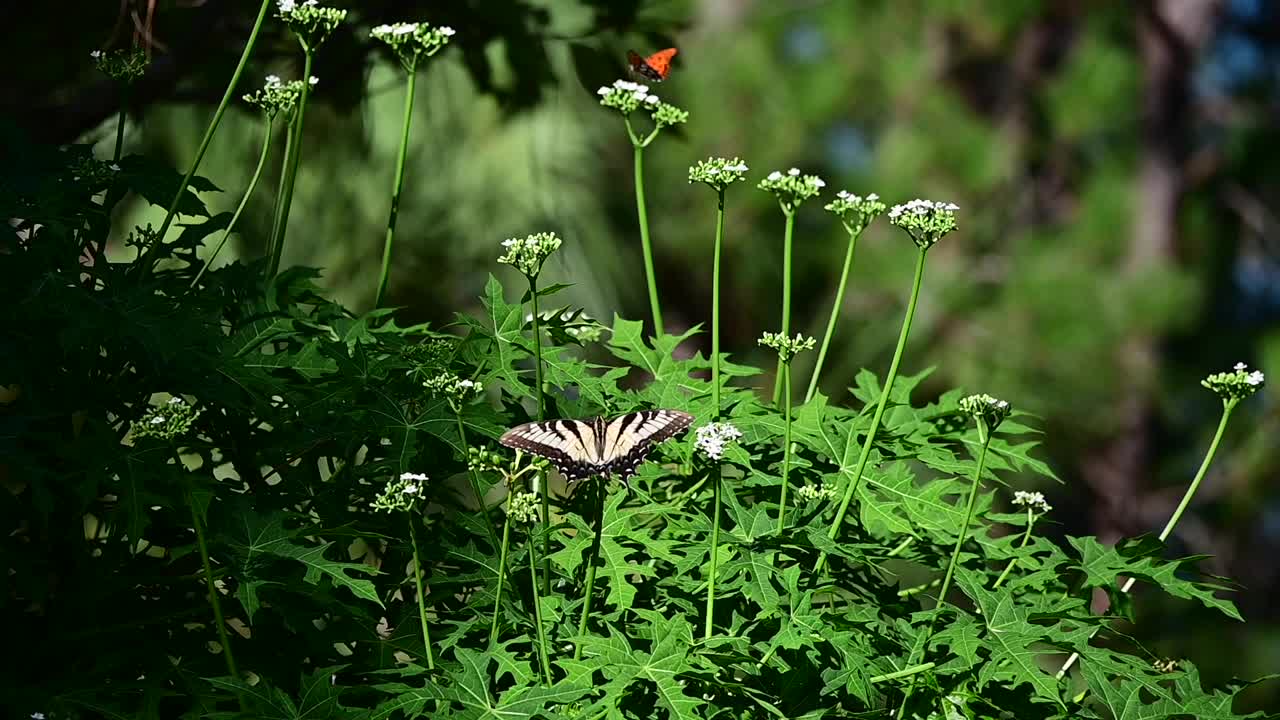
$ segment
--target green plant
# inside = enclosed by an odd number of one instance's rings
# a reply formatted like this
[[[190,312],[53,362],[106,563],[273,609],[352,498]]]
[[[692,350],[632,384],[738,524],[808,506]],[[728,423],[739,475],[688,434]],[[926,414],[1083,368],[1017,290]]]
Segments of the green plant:
[[[513,302],[492,275],[482,289],[483,313],[458,315],[451,327],[401,326],[389,308],[356,314],[330,300],[306,267],[268,273],[272,258],[208,269],[199,251],[229,220],[209,214],[199,195],[215,186],[137,157],[122,157],[117,171],[82,145],[59,151],[6,136],[0,201],[15,227],[0,240],[0,318],[12,338],[0,346],[0,473],[10,531],[0,541],[9,582],[0,614],[5,640],[25,658],[0,680],[0,692],[18,716],[290,718],[822,718],[826,717],[1025,718],[1243,717],[1230,707],[1245,682],[1205,690],[1193,663],[1156,658],[1089,608],[1098,589],[1126,616],[1131,577],[1239,620],[1219,581],[1198,575],[1195,558],[1165,560],[1163,543],[1186,501],[1162,534],[1104,546],[1090,536],[1055,543],[1034,531],[1050,509],[1042,497],[1015,493],[1012,513],[996,483],[1054,474],[1034,456],[1036,431],[999,401],[954,390],[920,398],[927,371],[898,376],[928,248],[956,228],[955,206],[915,200],[888,213],[920,249],[906,316],[886,379],[864,370],[853,379],[852,406],[833,405],[819,392],[797,407],[767,401],[758,368],[674,351],[701,328],[670,336],[620,316],[600,325],[571,305],[542,310],[563,288],[536,284],[541,264],[562,242],[546,232],[507,242],[502,261],[522,271],[529,290]],[[595,479],[558,498],[543,481],[535,498],[523,484],[543,467],[498,449],[494,441],[509,426],[530,419],[612,414],[656,407],[680,408],[703,420],[693,433],[658,446],[627,487]],[[140,227],[127,240],[150,258],[82,264],[85,245],[101,238],[102,198],[130,194],[162,206],[176,195],[187,223],[171,241]],[[1232,409],[1264,384],[1262,374],[1241,369],[1205,380],[1224,400],[1224,420],[1187,498],[1202,480]],[[1047,666],[1078,652],[1079,669],[1058,679]]]

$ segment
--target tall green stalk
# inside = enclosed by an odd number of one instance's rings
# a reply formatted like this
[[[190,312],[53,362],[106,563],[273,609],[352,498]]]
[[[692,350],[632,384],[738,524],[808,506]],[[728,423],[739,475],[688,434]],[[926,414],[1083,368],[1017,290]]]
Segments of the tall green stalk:
[[[633,145],[634,163],[634,185],[644,264],[653,325],[656,337],[664,334],[664,326],[657,287],[648,225],[643,176],[643,145]]]
[[[791,309],[791,290],[792,244],[795,214],[794,210],[788,211],[784,210],[785,218],[783,258],[783,278],[782,303],[781,334],[785,337],[789,336]],[[783,362],[780,357],[775,374],[775,387],[773,395],[773,401],[776,406],[781,399],[783,379]]]
[[[435,670],[434,652],[430,637],[429,625],[426,611],[422,564],[420,558],[416,527],[419,516],[414,512],[409,512],[409,524],[413,558],[413,570],[416,592],[416,597],[424,645],[424,651],[428,669]]]
[[[536,568],[536,543],[531,532],[528,539],[527,553],[529,562],[530,581],[537,637],[539,645],[539,653],[544,680],[547,686],[552,685],[552,678],[549,659],[550,655],[549,644],[546,637],[541,607]]]
[[[504,569],[506,565],[510,535],[511,518],[508,517],[504,520],[499,559],[499,568],[491,626],[489,637],[489,645],[491,649],[496,646],[505,575]]]
[[[277,212],[270,242],[272,253],[269,261],[267,278],[274,278],[278,273],[284,247],[297,172],[299,167],[306,109],[311,87],[310,79],[314,60],[315,50],[300,40],[304,53],[303,81],[297,104],[297,108],[286,147],[286,155],[284,159]]]
[[[545,419],[544,374],[536,275],[528,276],[530,291],[535,362],[535,378],[536,418],[539,422]],[[545,470],[538,469],[538,485],[544,545],[543,551],[544,563],[542,576],[544,593],[550,594],[551,590],[550,501],[549,485]]]
[[[199,145],[195,156],[167,209],[153,245],[144,252],[141,265],[144,273],[149,273],[153,259],[173,220],[180,202],[199,166],[217,128],[235,92],[244,70],[255,46],[268,9],[274,4],[273,0],[263,0],[248,40],[223,96]]]
[[[496,548],[500,547],[497,534],[490,519],[483,492],[481,488],[477,471],[469,468],[468,474],[478,508],[484,522],[492,547]],[[464,424],[461,417],[460,409],[455,407],[454,412],[464,461],[469,455],[470,451]],[[503,574],[504,568],[499,567],[499,575]]]
[[[847,283],[855,253],[856,244],[860,233],[850,233],[846,254],[839,282],[827,325],[804,399],[805,403],[809,402],[817,392],[821,372],[835,330],[847,287]]]
[[[417,75],[415,66],[407,67],[408,75],[402,125],[401,141],[396,164],[392,198],[384,244],[380,275],[375,298],[375,307],[381,307],[385,298],[388,284],[395,231],[403,184],[404,173],[408,148]]]
[[[927,249],[921,248],[918,253],[910,299],[904,318],[897,344],[884,386],[861,450],[860,455],[852,475],[848,480],[840,505],[828,533],[828,537],[833,540],[837,537],[852,499],[862,479],[878,429],[894,383],[909,334],[912,321],[916,309],[924,271]],[[822,551],[814,567],[814,572],[820,572],[825,566],[827,554]],[[852,441],[846,447],[841,466],[846,466]]]
[[[1023,548],[1029,542],[1036,518],[1034,509],[1029,505],[1026,510],[1027,518],[1027,525],[1021,538],[1018,545],[1019,549]],[[1017,563],[1017,557],[1011,559],[993,584],[991,589],[996,590],[1002,585]]]
[[[712,505],[712,525],[711,548],[709,563],[705,617],[704,638],[708,640],[712,637],[717,574],[718,570],[718,551],[721,526],[721,498],[722,486],[721,467],[718,462],[711,470],[713,494]]]
[[[603,529],[603,519],[606,493],[603,478],[593,478],[596,494],[596,503],[593,540],[587,559],[588,563],[583,603],[578,626],[578,636],[585,636],[593,598],[596,575],[596,566],[598,561]],[[578,641],[575,645],[573,660],[579,660],[581,656],[582,643]]]
[[[227,227],[224,231],[217,245],[200,270],[189,285],[190,288],[195,288],[205,273],[209,269],[227,241],[256,187],[259,181],[269,153],[272,128],[272,117],[268,114],[264,119],[264,133],[262,145],[255,169],[247,187]]]
[[[230,676],[238,681],[239,675],[229,639],[217,589],[214,580],[206,537],[201,519],[192,495],[188,490],[186,499],[191,513],[191,519],[196,537],[208,594],[208,599],[213,616],[227,669]],[[181,459],[177,461],[181,469]]]
[[[785,514],[787,506],[787,496],[789,484],[789,469],[791,460],[792,448],[791,438],[792,432],[791,392],[790,361],[782,363],[781,374],[783,381],[783,401],[782,408],[784,415],[784,451],[779,502],[778,533],[782,534],[785,528]]]
[[[718,420],[721,412],[720,349],[720,272],[725,210],[725,192],[723,188],[718,191],[718,198],[712,272],[712,308],[711,331],[711,376],[714,411],[713,419]],[[718,502],[715,508],[718,514]]]
[[[113,154],[113,163],[118,163],[122,155],[126,117],[126,112],[128,104],[129,93],[127,88],[122,90],[121,106],[118,115],[117,129]]]
[[[1215,456],[1233,410],[1240,399],[1224,400],[1223,411],[1216,432],[1197,472],[1184,494],[1179,504],[1158,536],[1161,542],[1166,541],[1185,512],[1204,478]],[[1073,652],[1063,664],[1056,675],[1056,679],[1062,679],[1079,658],[1079,653]],[[1121,593],[1128,593],[1136,582],[1136,578],[1130,576],[1121,588]],[[1096,627],[1090,638],[1097,634],[1098,630]]]

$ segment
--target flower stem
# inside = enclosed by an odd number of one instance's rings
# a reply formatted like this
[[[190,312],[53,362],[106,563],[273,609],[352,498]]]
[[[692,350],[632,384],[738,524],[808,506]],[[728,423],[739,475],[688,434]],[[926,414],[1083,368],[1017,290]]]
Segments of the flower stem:
[[[543,421],[545,414],[545,402],[543,376],[543,363],[536,277],[530,276],[529,280],[534,353],[535,359],[535,378],[536,420]],[[549,487],[545,470],[539,469],[537,477],[544,545],[543,550],[543,591],[549,595],[551,591],[550,535],[550,514]]]
[[[578,628],[578,636],[585,636],[587,631],[587,625],[591,607],[596,576],[596,570],[603,529],[603,520],[605,500],[605,491],[603,478],[594,478],[596,493],[596,509],[594,521],[595,526],[592,545],[587,558],[588,562],[585,589]],[[581,656],[582,642],[575,643],[574,660],[579,660]]]
[[[1028,506],[1026,511],[1027,515],[1027,525],[1019,544],[1019,548],[1025,547],[1029,541],[1035,520],[1035,515],[1032,508]],[[1017,563],[1017,558],[1012,558],[1006,566],[991,588],[993,591],[1001,586],[1012,570]]]
[[[720,278],[721,256],[724,225],[725,190],[720,188],[718,198],[712,272],[711,366],[711,376],[714,411],[713,419],[718,421],[721,409],[720,354]],[[710,626],[708,619],[708,634]]]
[[[1161,542],[1166,541],[1189,505],[1205,476],[1215,456],[1229,420],[1238,399],[1224,400],[1222,416],[1210,445],[1195,476],[1185,492],[1179,504],[1159,535]],[[1061,680],[1079,658],[1079,653],[1073,652],[1064,663],[1057,673],[1056,678]],[[1128,593],[1137,580],[1133,577],[1129,577],[1120,589],[1122,593]],[[1099,631],[1095,628],[1091,638]]]
[[[267,117],[265,121],[263,142],[257,164],[246,189],[228,225],[214,250],[188,287],[195,288],[205,273],[212,265],[217,256],[223,248],[255,189],[259,181],[267,159],[270,145],[272,126],[271,118]]]
[[[712,637],[718,558],[719,539],[721,526],[721,466],[717,463],[711,470],[713,487],[712,508],[712,529],[705,618],[704,638],[708,640]]]
[[[310,92],[310,80],[315,51],[303,42],[304,62],[301,91],[299,98],[284,162],[278,210],[271,237],[272,254],[268,265],[268,278],[274,278],[278,272],[285,242],[295,182],[300,161],[303,132],[307,104]]]
[[[851,501],[860,483],[900,364],[917,304],[919,292],[921,287],[927,250],[922,248],[918,252],[912,290],[895,351],[882,392],[861,450],[860,455],[852,475],[849,479],[835,518],[828,532],[828,537],[833,540],[837,537]],[[827,555],[822,551],[814,567],[814,572],[820,572],[825,565]],[[845,455],[841,463],[842,467],[846,465],[852,445],[851,441],[845,448]]]
[[[416,82],[416,66],[408,68],[405,103],[402,124],[402,132],[399,152],[397,158],[391,203],[384,244],[380,276],[375,298],[375,307],[381,307],[385,299],[389,278],[391,258],[393,248],[395,231],[401,197],[405,167],[409,141]]]
[[[480,486],[478,473],[468,468],[468,474],[478,508],[484,522],[492,547],[499,548],[499,543],[497,533],[489,519],[489,515],[483,492]],[[455,410],[455,417],[457,424],[464,461],[469,456],[469,447],[464,424],[460,413]],[[504,571],[504,567],[500,566],[498,571],[500,577]]]
[[[424,651],[428,669],[435,670],[433,646],[430,638],[429,625],[426,611],[424,589],[422,576],[423,572],[420,559],[416,528],[418,516],[411,511],[409,521],[410,537],[414,564],[413,569],[416,591],[416,597],[424,645]]]
[[[792,244],[795,213],[793,209],[789,211],[784,208],[785,219],[784,234],[783,263],[782,313],[781,324],[781,333],[784,338],[789,336],[790,332],[791,300],[791,270]],[[780,357],[775,375],[775,387],[773,395],[773,401],[776,406],[781,399],[783,379],[783,362]]]
[[[843,303],[858,238],[861,233],[850,233],[846,254],[836,294],[833,303],[825,333],[821,344],[804,399],[806,403],[811,400],[817,391],[821,372]]]
[[[509,516],[504,523],[500,549],[498,578],[489,638],[489,644],[491,652],[495,648],[497,640],[499,621],[505,576],[504,572],[508,551],[511,521]]]
[[[981,478],[991,437],[985,421],[979,419],[978,430],[981,446],[966,506],[964,519],[958,532],[937,598],[937,602],[931,615],[928,628],[908,658],[909,665],[914,662],[917,651],[925,652],[935,630],[937,620],[944,606],[962,547],[968,537],[969,526],[971,522],[981,484]],[[914,679],[905,693],[897,715],[902,717],[915,688]]]
[[[536,541],[530,532],[527,550],[529,565],[531,590],[534,609],[534,618],[544,681],[549,687],[552,683],[552,678],[549,661],[549,645],[546,637],[541,609],[536,568]]]
[[[792,423],[791,410],[791,390],[790,361],[782,363],[781,375],[783,382],[784,442],[784,452],[782,468],[779,504],[778,533],[782,534],[785,528],[785,513],[787,506],[787,494],[789,483],[789,470],[792,450],[791,437],[791,427]]]
[[[275,4],[272,0],[263,0],[253,27],[240,58],[225,92],[203,137],[191,164],[168,207],[153,245],[144,252],[141,266],[144,273],[150,273],[152,259],[163,241],[164,237],[174,218],[179,204],[198,168],[217,128],[235,92],[244,70],[255,46],[268,9]]]
[[[188,490],[186,499],[191,513],[191,519],[196,537],[208,593],[208,597],[229,675],[238,680],[239,676],[222,611],[218,592],[215,584],[207,542],[202,522],[191,492]],[[178,467],[182,467],[180,458]]]
[[[642,250],[655,337],[664,335],[664,327],[656,282],[645,200],[643,177],[643,144],[636,143],[633,138],[634,164],[634,183],[638,218],[641,238]]]
[[[118,163],[122,155],[126,117],[126,112],[128,103],[129,93],[126,87],[122,92],[122,97],[121,106],[118,115],[117,129],[113,154],[113,163]]]

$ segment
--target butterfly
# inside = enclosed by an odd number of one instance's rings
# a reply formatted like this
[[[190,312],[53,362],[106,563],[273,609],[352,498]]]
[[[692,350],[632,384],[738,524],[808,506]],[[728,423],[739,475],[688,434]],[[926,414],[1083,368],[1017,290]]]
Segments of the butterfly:
[[[661,82],[669,76],[672,58],[679,52],[676,48],[668,48],[654,53],[644,58],[632,50],[627,51],[627,59],[632,73],[641,78],[654,82]]]
[[[692,424],[694,417],[682,411],[667,409],[637,411],[610,419],[598,417],[579,420],[565,419],[527,423],[508,430],[499,440],[502,445],[532,453],[549,459],[571,483],[591,476],[616,477],[625,484],[653,446],[680,433]]]

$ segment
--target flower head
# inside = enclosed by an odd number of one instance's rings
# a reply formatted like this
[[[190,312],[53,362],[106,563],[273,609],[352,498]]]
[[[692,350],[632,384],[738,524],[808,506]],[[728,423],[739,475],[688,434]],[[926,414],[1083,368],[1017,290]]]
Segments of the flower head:
[[[896,205],[890,209],[888,216],[891,224],[899,227],[906,231],[916,245],[923,250],[929,249],[944,236],[957,229],[955,213],[959,208],[956,204],[920,199],[916,199],[907,203]]]
[[[771,193],[775,196],[785,213],[791,214],[805,201],[819,195],[826,182],[816,175],[802,175],[799,169],[792,167],[786,173],[774,171],[758,184],[758,188]]]
[[[262,88],[254,92],[243,96],[244,101],[257,107],[270,118],[281,113],[288,114],[295,106],[303,90],[303,84],[301,80],[291,81],[285,84],[277,75],[268,75]]]
[[[628,116],[639,109],[643,109],[649,113],[657,128],[688,122],[688,112],[667,103],[662,102],[656,94],[650,92],[649,86],[621,79],[610,85],[601,87],[596,91],[600,98],[600,104],[604,107],[614,109],[624,116]]]
[[[1043,494],[1039,492],[1016,491],[1012,500],[1013,504],[1027,507],[1029,511],[1036,512],[1045,513],[1049,512],[1052,508],[1047,502]]]
[[[278,0],[277,7],[278,15],[295,35],[311,50],[320,46],[346,17],[348,11],[335,8],[321,7],[317,0],[306,0],[300,3],[295,0]]]
[[[797,498],[800,503],[809,504],[833,500],[838,497],[838,493],[834,487],[826,484],[806,484],[796,491]]]
[[[793,339],[779,333],[764,332],[758,343],[763,346],[772,348],[778,353],[780,360],[784,363],[789,363],[794,356],[800,352],[813,349],[816,344],[815,338],[797,334]]]
[[[444,372],[427,380],[423,384],[433,395],[445,397],[455,412],[459,411],[466,400],[479,395],[484,391],[482,383],[468,379],[464,379],[450,372]]]
[[[189,434],[196,420],[203,412],[176,395],[162,405],[150,407],[142,417],[131,424],[131,431],[135,439],[151,438],[163,441],[172,441]]]
[[[416,502],[426,498],[426,484],[429,478],[424,474],[407,472],[401,474],[398,479],[390,480],[383,490],[370,505],[375,511],[402,511],[411,509]]]
[[[742,437],[742,432],[732,424],[718,422],[714,422],[698,428],[695,432],[695,449],[710,459],[717,461],[721,460],[726,449],[729,444],[738,440]]]
[[[1218,394],[1225,403],[1233,404],[1254,394],[1265,385],[1265,376],[1260,370],[1249,371],[1247,365],[1243,363],[1237,363],[1234,367],[1233,371],[1213,374],[1202,380],[1202,385]]]
[[[516,492],[509,495],[506,508],[506,513],[514,522],[522,524],[531,524],[539,518],[539,505],[538,494],[533,492]]]
[[[427,371],[436,370],[447,367],[454,354],[457,344],[456,339],[441,337],[429,337],[418,343],[401,347],[400,355],[413,365],[413,374],[423,374]]]
[[[407,71],[412,72],[416,69],[419,60],[434,55],[446,45],[456,32],[449,26],[432,27],[426,23],[402,23],[378,25],[371,32],[372,37],[385,43],[391,48]]]
[[[711,187],[717,191],[722,191],[730,185],[744,180],[748,167],[743,161],[736,157],[729,159],[713,157],[700,161],[689,169],[688,182],[701,182]]]
[[[876,218],[885,212],[887,206],[882,202],[877,194],[873,193],[863,197],[842,190],[837,193],[837,199],[825,205],[824,209],[838,216],[849,235],[858,235]]]
[[[107,52],[99,50],[92,51],[90,55],[96,69],[116,81],[123,84],[131,84],[145,73],[149,62],[145,50],[141,48],[134,48]]]
[[[987,432],[993,432],[1013,410],[1008,402],[985,394],[976,394],[961,399],[959,403],[960,410],[974,419]]]
[[[511,238],[501,243],[507,251],[498,258],[498,262],[513,266],[528,278],[534,279],[539,275],[544,262],[551,254],[561,246],[562,242],[553,232],[541,232],[521,238]]]

